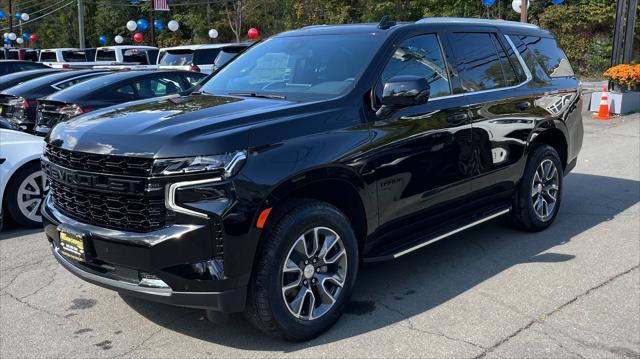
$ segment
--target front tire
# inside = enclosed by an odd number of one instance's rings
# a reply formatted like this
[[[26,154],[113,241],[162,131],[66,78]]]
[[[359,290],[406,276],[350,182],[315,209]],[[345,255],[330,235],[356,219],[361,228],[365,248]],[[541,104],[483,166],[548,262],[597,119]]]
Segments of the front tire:
[[[563,166],[557,151],[549,145],[538,145],[531,150],[524,174],[518,189],[515,207],[512,216],[513,222],[516,227],[533,232],[544,230],[553,223],[559,209],[562,197],[563,183]]]
[[[21,225],[31,227],[40,227],[42,224],[41,207],[45,194],[48,189],[45,175],[41,169],[40,164],[36,162],[31,162],[20,168],[12,177],[7,186],[4,197],[7,209],[13,220]]]
[[[259,252],[253,277],[249,286],[246,315],[250,322],[267,334],[293,341],[307,340],[315,337],[328,329],[337,321],[349,299],[357,273],[359,260],[357,240],[348,219],[336,208],[326,203],[313,200],[298,201],[282,214],[274,216],[275,224],[268,229]]]

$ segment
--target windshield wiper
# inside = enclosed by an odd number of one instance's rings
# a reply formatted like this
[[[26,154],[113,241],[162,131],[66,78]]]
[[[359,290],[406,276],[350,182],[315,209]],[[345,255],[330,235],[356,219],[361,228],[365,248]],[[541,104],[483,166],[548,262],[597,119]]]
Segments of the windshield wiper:
[[[276,99],[286,99],[286,96],[281,95],[267,94],[260,94],[253,92],[232,92],[228,94],[232,96],[253,97],[261,98]]]

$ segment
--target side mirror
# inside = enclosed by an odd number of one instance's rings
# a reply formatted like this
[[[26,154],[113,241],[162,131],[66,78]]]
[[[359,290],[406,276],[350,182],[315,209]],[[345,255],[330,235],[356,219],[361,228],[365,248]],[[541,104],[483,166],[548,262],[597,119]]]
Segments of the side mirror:
[[[426,78],[415,76],[403,75],[393,77],[385,83],[382,96],[382,105],[375,114],[380,118],[386,118],[394,111],[402,108],[424,104],[427,102],[430,94],[430,86]]]

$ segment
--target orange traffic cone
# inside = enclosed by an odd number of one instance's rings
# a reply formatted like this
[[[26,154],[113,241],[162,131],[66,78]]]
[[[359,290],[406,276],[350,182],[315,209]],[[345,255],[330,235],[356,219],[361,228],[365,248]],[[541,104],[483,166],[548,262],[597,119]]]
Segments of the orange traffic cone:
[[[607,87],[606,84],[603,88],[600,105],[599,106],[599,110],[597,115],[593,115],[593,118],[599,120],[609,120],[613,118],[613,116],[611,116],[609,112],[609,108],[607,91]]]

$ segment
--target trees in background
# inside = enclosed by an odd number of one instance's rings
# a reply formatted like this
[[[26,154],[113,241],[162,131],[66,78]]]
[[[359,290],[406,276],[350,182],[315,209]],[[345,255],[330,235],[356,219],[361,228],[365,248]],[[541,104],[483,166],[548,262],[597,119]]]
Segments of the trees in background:
[[[414,21],[424,17],[442,16],[453,17],[475,17],[511,20],[518,20],[520,16],[511,9],[511,0],[497,0],[493,6],[485,7],[480,0],[208,0],[172,0],[170,5],[171,13],[157,12],[155,17],[165,23],[165,29],[156,35],[157,46],[168,46],[216,41],[221,42],[246,40],[246,32],[251,27],[259,28],[262,38],[276,33],[313,24],[337,24],[363,22],[377,22],[382,16],[389,16],[398,21]],[[615,0],[567,0],[561,5],[553,5],[550,0],[532,0],[529,12],[530,20],[554,33],[579,73],[587,76],[598,75],[609,65],[615,10]],[[107,35],[112,45],[114,36],[119,34],[125,37],[125,43],[133,43],[132,34],[125,29],[125,22],[149,17],[148,2],[142,1],[135,5],[129,0],[84,0],[86,5],[85,23],[87,46],[98,46],[99,35]],[[78,46],[77,23],[77,7],[71,5],[62,10],[25,26],[25,31],[39,34],[39,47],[55,47]],[[52,1],[13,0],[15,11],[22,11],[20,5],[25,3],[26,11],[37,15],[39,10],[51,6]],[[166,22],[172,18],[180,23],[180,29],[174,33],[166,30]],[[219,31],[219,39],[209,40],[207,33],[212,27]],[[0,0],[0,9],[8,10],[8,0]],[[636,49],[640,51],[640,35],[636,35]],[[147,30],[144,34],[146,44],[151,39]],[[6,22],[0,22],[0,27],[6,26]]]

